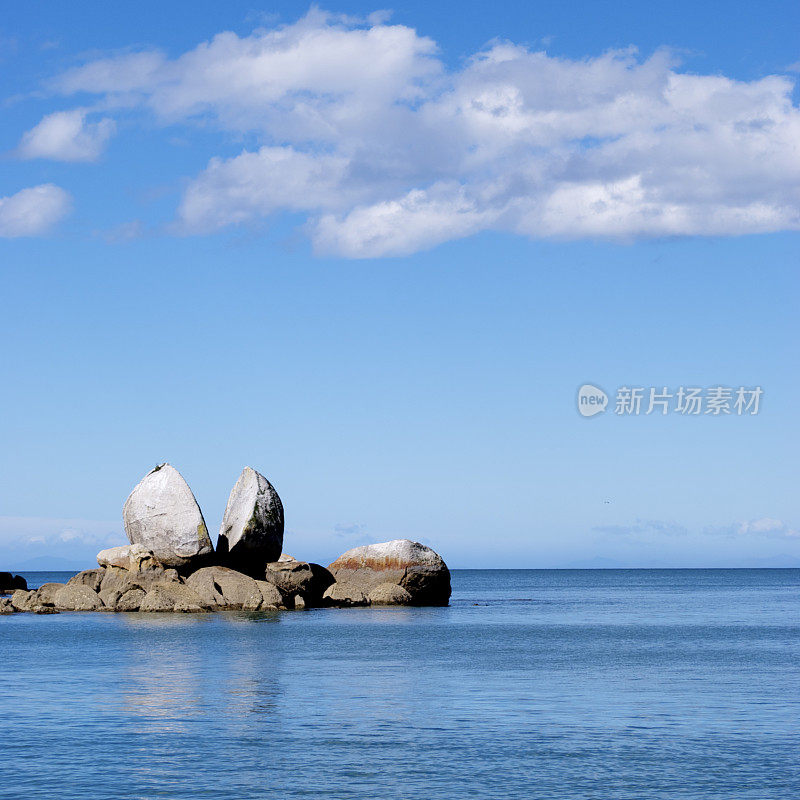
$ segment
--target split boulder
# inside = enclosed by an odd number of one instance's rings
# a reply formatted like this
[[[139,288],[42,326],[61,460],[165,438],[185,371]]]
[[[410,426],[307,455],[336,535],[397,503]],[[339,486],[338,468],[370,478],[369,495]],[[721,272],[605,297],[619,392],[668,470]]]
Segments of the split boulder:
[[[254,577],[261,577],[268,563],[280,559],[284,529],[284,513],[282,503],[275,489],[265,477],[250,467],[245,467],[230,494],[221,526],[217,546],[217,560],[226,566]]]
[[[123,509],[123,520],[126,533],[131,544],[139,544],[152,551],[156,559],[165,566],[188,570],[200,564],[212,554],[213,548],[202,513],[190,488],[178,471],[168,464],[161,464],[148,473],[129,495]]]

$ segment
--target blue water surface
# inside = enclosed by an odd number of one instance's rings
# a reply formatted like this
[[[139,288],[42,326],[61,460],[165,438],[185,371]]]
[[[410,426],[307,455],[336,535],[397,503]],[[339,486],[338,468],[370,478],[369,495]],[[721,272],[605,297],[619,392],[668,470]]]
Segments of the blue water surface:
[[[8,798],[216,798],[325,798],[363,800],[617,799],[800,798],[800,570],[465,570],[453,572],[453,598],[449,608],[332,609],[298,612],[155,615],[98,613],[0,616],[0,785]],[[66,576],[28,573],[30,586]]]

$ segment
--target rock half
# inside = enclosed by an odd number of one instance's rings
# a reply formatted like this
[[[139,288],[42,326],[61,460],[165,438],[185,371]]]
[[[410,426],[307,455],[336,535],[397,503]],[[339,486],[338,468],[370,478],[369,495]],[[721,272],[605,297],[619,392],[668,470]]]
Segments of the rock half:
[[[148,473],[129,495],[123,509],[123,520],[126,533],[131,544],[140,544],[152,552],[164,566],[184,569],[199,566],[212,554],[213,548],[202,513],[190,488],[178,471],[168,464],[161,464]]]
[[[282,503],[275,489],[265,477],[250,467],[245,467],[230,494],[221,526],[217,546],[217,559],[219,563],[254,577],[261,578],[268,563],[280,559],[283,541],[284,525],[284,515]]]

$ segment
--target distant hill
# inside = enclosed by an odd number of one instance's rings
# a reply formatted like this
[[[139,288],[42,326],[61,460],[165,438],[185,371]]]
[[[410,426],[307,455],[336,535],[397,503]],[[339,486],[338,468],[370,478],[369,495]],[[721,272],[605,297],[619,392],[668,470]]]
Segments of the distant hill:
[[[1,570],[15,572],[54,571],[79,571],[92,568],[93,565],[85,562],[50,556],[41,556],[22,561],[0,566]]]

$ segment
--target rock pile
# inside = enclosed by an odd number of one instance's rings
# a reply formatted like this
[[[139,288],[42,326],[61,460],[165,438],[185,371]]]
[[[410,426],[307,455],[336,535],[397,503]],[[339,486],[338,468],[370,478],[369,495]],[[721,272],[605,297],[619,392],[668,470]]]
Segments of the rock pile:
[[[247,466],[230,494],[215,553],[199,506],[182,476],[169,464],[161,464],[146,475],[124,503],[123,522],[130,544],[100,551],[97,557],[99,567],[78,573],[65,584],[49,583],[29,592],[23,578],[0,572],[0,586],[14,591],[10,598],[0,598],[0,614],[13,612],[54,613],[60,611],[171,612],[203,612],[221,610],[259,611],[327,606],[406,605],[447,605],[450,595],[450,572],[441,557],[427,546],[405,539],[353,548],[325,567],[281,553],[284,527],[283,505],[275,489],[264,476]]]
[[[328,598],[337,603],[354,605],[373,604],[429,605],[434,606],[447,605],[451,594],[450,573],[443,559],[433,550],[419,543],[406,539],[400,539],[387,542],[357,547],[346,552],[327,567],[336,581],[327,591]]]

